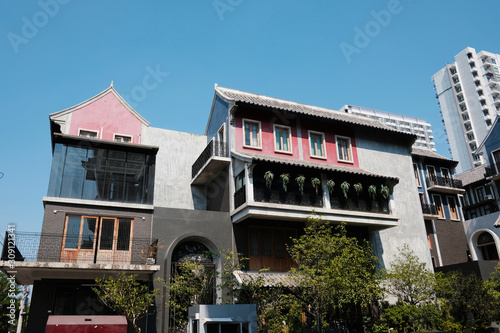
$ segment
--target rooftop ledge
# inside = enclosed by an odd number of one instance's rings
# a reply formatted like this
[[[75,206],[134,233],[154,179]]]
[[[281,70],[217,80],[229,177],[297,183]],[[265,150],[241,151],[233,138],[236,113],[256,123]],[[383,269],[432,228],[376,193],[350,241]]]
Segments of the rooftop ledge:
[[[324,208],[289,205],[260,202],[255,202],[251,203],[245,203],[231,212],[232,223],[237,223],[249,218],[257,217],[267,219],[294,221],[305,222],[308,217],[316,216],[321,217],[322,220],[334,223],[339,223],[344,222],[348,225],[352,225],[368,227],[369,231],[374,231],[394,227],[399,225],[399,217],[391,214],[375,213],[369,212],[353,211],[341,209]]]
[[[11,275],[15,276],[16,282],[20,285],[31,285],[35,280],[46,279],[88,279],[93,280],[97,278],[103,278],[103,276],[116,275],[121,272],[125,272],[128,274],[137,274],[139,280],[149,280],[152,275],[160,270],[160,265],[142,265],[120,264],[105,264],[83,263],[44,262],[29,262],[17,261],[12,265],[7,261],[0,261],[0,269],[10,276]]]
[[[48,197],[44,196],[43,199],[43,203],[49,202],[58,203],[65,203],[86,205],[90,205],[108,207],[117,207],[121,208],[126,207],[132,209],[154,210],[154,205],[129,203],[119,202],[103,201],[97,200],[89,200],[69,198],[53,197]]]

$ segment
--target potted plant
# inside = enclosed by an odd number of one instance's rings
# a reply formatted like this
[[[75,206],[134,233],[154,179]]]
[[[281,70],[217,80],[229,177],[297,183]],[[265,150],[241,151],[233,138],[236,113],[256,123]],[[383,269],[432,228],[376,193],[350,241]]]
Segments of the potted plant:
[[[273,175],[272,171],[266,171],[264,175],[264,178],[266,182],[266,188],[267,186],[270,190],[271,188],[272,182],[274,177],[274,173]]]
[[[300,190],[301,195],[303,195],[303,189],[305,180],[305,176],[304,175],[300,175],[295,179],[299,187],[299,192]]]
[[[318,194],[318,190],[319,186],[321,183],[320,179],[315,177],[313,178],[311,178],[311,183],[314,188],[315,188],[316,194]]]
[[[363,189],[362,184],[358,182],[359,183],[355,183],[353,186],[355,190],[357,195],[359,196],[361,193]]]
[[[284,173],[280,175],[281,179],[282,179],[283,189],[286,193],[287,191],[287,185],[289,182],[290,178],[290,174],[288,173]]]
[[[374,201],[376,200],[376,196],[377,192],[376,187],[375,185],[370,185],[368,189],[368,193],[370,198],[371,198],[373,202]]]
[[[340,186],[344,195],[344,196],[347,200],[348,195],[349,187],[350,189],[350,184],[348,182],[344,181]]]
[[[384,199],[388,199],[390,194],[390,190],[388,186],[382,186],[381,191],[381,193]]]
[[[326,185],[330,194],[334,193],[333,192],[334,186],[335,186],[335,182],[332,180],[330,179],[326,181]]]

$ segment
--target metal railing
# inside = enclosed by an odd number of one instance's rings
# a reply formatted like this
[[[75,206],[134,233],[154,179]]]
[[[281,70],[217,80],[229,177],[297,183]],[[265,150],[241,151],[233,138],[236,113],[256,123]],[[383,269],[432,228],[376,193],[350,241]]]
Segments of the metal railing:
[[[437,209],[435,205],[429,204],[421,204],[423,214],[426,215],[438,215]]]
[[[20,254],[15,260],[17,261],[40,262],[90,263],[117,264],[150,264],[156,259],[157,243],[147,239],[135,238],[126,242],[110,241],[103,241],[99,243],[94,240],[87,241],[77,238],[71,239],[59,234],[47,234],[28,232],[15,232],[15,245]],[[7,252],[5,243],[2,252],[2,260],[9,260],[3,255]]]
[[[196,175],[210,158],[214,156],[221,157],[228,157],[226,146],[226,143],[222,141],[217,141],[211,140],[209,143],[197,159],[192,166],[192,177],[193,179]]]
[[[433,176],[434,177],[426,178],[427,187],[435,186],[439,186],[455,188],[463,188],[461,180],[452,179],[447,177],[443,177]]]
[[[235,208],[237,208],[242,205],[246,202],[246,195],[245,186],[242,186],[241,188],[234,192],[234,204]]]

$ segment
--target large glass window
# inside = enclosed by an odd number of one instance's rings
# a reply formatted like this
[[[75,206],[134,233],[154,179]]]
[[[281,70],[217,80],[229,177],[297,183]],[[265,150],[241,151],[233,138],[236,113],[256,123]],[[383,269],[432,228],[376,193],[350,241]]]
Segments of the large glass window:
[[[48,196],[81,199],[151,204],[153,199],[153,192],[155,155],[109,149],[63,144],[59,143],[55,145]]]
[[[325,158],[326,156],[324,137],[323,133],[309,131],[310,149],[310,154],[312,157],[316,157]]]
[[[279,152],[291,152],[290,137],[290,128],[285,126],[274,125],[274,129],[275,145],[275,150]]]
[[[350,138],[346,137],[344,137],[336,136],[337,145],[338,159],[339,161],[348,162],[352,162],[351,143]]]
[[[244,145],[245,147],[256,148],[261,148],[261,136],[260,123],[261,122],[244,119],[243,121],[244,127]]]

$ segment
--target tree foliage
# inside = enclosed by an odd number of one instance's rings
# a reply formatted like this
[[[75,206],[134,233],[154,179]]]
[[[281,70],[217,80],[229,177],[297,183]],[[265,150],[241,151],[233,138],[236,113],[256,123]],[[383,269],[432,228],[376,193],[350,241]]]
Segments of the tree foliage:
[[[16,282],[12,279],[9,279],[7,275],[0,271],[0,332],[6,332],[15,331],[17,324],[17,320],[19,312],[20,298],[21,288],[14,283]]]
[[[291,269],[297,286],[296,294],[305,305],[314,319],[315,330],[322,332],[327,327],[340,331],[347,330],[354,332],[362,329],[363,321],[363,315],[369,315],[370,306],[375,303],[381,294],[380,281],[380,275],[377,269],[378,259],[373,255],[368,241],[361,241],[353,237],[349,237],[343,225],[334,227],[318,218],[310,218],[310,224],[305,230],[305,234],[294,240],[289,249],[290,254],[297,264],[297,268]]]
[[[141,329],[138,325],[137,321],[146,315],[149,307],[154,304],[155,295],[158,293],[158,290],[150,290],[149,286],[136,280],[136,275],[127,275],[121,272],[117,278],[111,276],[107,279],[96,279],[97,287],[92,288],[102,301],[109,307],[115,311],[120,315],[124,315],[133,326],[136,332],[141,332]]]

